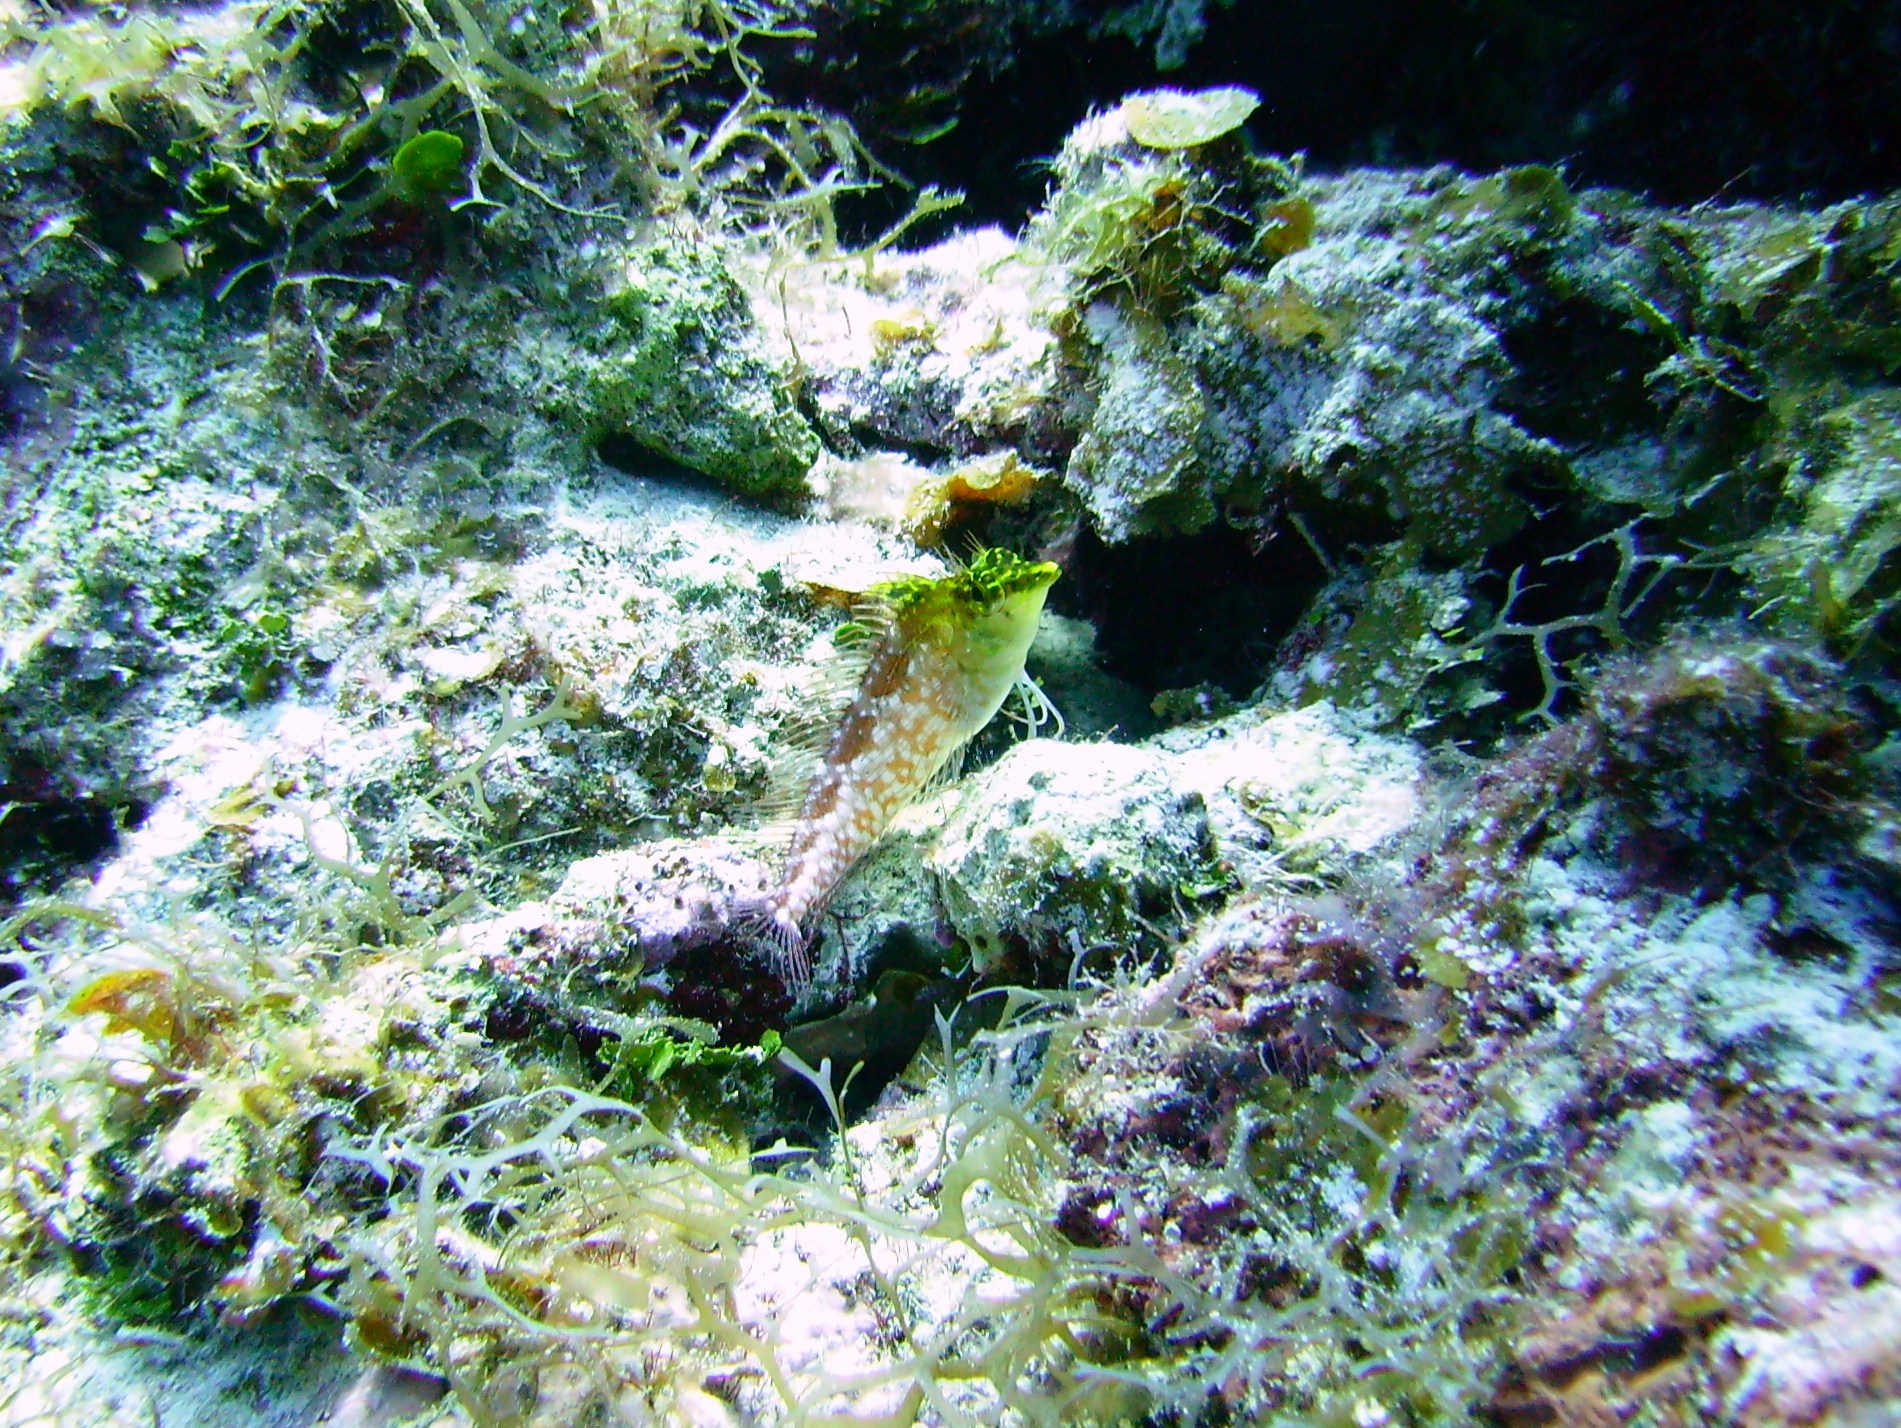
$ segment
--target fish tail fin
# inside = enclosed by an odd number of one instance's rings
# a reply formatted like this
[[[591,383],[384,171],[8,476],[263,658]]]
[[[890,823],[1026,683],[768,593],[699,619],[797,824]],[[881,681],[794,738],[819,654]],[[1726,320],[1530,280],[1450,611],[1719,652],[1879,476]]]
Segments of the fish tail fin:
[[[798,991],[810,983],[812,971],[810,950],[807,938],[796,922],[782,912],[768,918],[766,933],[772,945],[775,968],[790,988]]]
[[[733,925],[741,931],[757,938],[769,948],[775,971],[794,992],[803,989],[811,980],[812,967],[808,938],[781,899],[772,893],[744,901],[734,910]]]

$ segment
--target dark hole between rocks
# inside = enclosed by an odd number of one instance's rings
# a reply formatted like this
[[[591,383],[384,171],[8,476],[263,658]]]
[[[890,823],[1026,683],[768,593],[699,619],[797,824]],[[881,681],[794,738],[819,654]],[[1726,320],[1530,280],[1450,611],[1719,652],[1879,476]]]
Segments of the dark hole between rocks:
[[[947,977],[936,971],[914,972],[889,964],[884,971],[858,989],[852,1001],[832,1014],[784,1028],[785,1047],[816,1069],[829,1059],[834,1087],[848,1122],[856,1122],[868,1113],[891,1083],[910,1066],[922,1046],[937,1036],[937,1015],[953,1016],[960,1045],[977,1030],[994,1024],[1002,999],[967,1000],[972,988],[968,978]],[[804,1078],[783,1067],[778,1071],[773,1117],[792,1132],[792,1140],[822,1143],[830,1124],[830,1112],[815,1088]],[[888,956],[895,962],[908,960],[902,949],[887,948],[873,958]]]
[[[755,493],[744,494],[699,470],[625,435],[609,433],[596,441],[595,454],[601,463],[615,471],[645,481],[654,481],[694,492],[722,503],[738,500],[744,503],[789,512],[798,510],[802,502],[792,494]]]
[[[733,493],[702,472],[641,443],[630,436],[611,433],[600,438],[596,445],[596,455],[602,463],[621,473],[695,488],[725,497]]]
[[[1537,321],[1503,333],[1504,346],[1514,371],[1513,383],[1499,406],[1532,434],[1571,445],[1603,445],[1646,432],[1661,436],[1667,414],[1654,398],[1645,379],[1670,353],[1669,344],[1581,297],[1560,302]]]
[[[1807,964],[1840,972],[1849,970],[1854,964],[1855,950],[1826,930],[1806,923],[1784,930],[1770,932],[1768,940],[1770,950],[1777,956],[1790,963]]]
[[[37,768],[21,767],[0,788],[0,908],[16,903],[32,891],[53,889],[63,879],[106,856],[116,848],[121,817],[131,827],[143,820],[144,806],[135,802],[117,808],[97,798],[70,796],[57,791],[50,778]],[[0,982],[15,979],[0,969]]]
[[[1688,1348],[1688,1335],[1684,1329],[1675,1325],[1663,1325],[1652,1329],[1635,1341],[1606,1344],[1598,1360],[1608,1373],[1621,1376],[1636,1376],[1682,1357]]]
[[[1213,685],[1234,700],[1245,700],[1261,683],[1275,648],[1297,622],[1327,578],[1311,548],[1288,532],[1262,545],[1255,534],[1218,526],[1192,536],[1142,539],[1110,547],[1088,532],[1078,539],[1067,577],[1052,590],[1051,607],[1059,613],[1089,620],[1097,629],[1097,650],[1108,672],[1150,694]]]

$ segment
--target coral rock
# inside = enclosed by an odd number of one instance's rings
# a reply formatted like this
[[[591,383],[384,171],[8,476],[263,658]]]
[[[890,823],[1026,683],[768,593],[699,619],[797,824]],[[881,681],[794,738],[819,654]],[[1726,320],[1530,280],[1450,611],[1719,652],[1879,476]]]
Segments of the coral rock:
[[[753,496],[802,495],[805,475],[819,454],[819,441],[792,403],[783,376],[758,340],[746,294],[724,264],[716,244],[673,233],[637,245],[629,255],[624,286],[606,301],[606,329],[598,335],[603,352],[588,381],[595,419],[600,426]]]

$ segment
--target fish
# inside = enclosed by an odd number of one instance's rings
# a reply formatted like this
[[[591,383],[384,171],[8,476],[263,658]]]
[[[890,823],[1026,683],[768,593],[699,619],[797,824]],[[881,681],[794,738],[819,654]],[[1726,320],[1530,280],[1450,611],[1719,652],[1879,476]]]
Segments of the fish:
[[[1033,724],[1058,715],[1023,670],[1048,592],[1061,573],[1058,566],[993,547],[978,550],[965,564],[942,577],[908,576],[872,587],[854,613],[854,626],[863,633],[852,668],[857,680],[834,725],[814,739],[811,771],[796,785],[797,814],[785,828],[783,868],[760,909],[783,978],[801,986],[811,975],[805,928],[853,866],[874,847],[897,815],[959,761],[963,747],[993,719],[1014,690],[1022,690]]]

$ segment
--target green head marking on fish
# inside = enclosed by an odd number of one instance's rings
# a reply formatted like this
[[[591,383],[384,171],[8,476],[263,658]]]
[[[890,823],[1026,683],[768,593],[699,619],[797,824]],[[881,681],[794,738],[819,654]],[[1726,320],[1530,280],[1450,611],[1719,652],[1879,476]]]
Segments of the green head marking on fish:
[[[950,614],[957,611],[971,618],[988,611],[1001,601],[1020,594],[1045,591],[1060,576],[1059,567],[1052,562],[1027,560],[1003,548],[989,547],[977,550],[968,563],[943,577],[907,576],[875,586],[870,594],[897,611],[905,612],[929,609]]]
[[[1005,692],[1022,672],[1022,662],[1034,634],[1047,591],[1061,572],[1052,562],[1027,560],[999,547],[978,550],[968,564],[941,578],[907,577],[874,587],[867,595],[868,602],[886,609],[892,622],[907,639],[935,644],[974,676],[1001,677]]]

